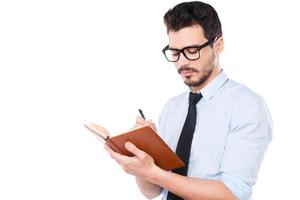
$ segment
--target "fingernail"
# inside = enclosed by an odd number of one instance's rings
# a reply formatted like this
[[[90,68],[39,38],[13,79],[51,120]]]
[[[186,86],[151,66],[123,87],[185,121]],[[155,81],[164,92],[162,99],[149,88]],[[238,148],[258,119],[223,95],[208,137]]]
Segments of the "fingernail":
[[[126,142],[125,145],[126,148],[131,148],[132,146],[130,142]]]

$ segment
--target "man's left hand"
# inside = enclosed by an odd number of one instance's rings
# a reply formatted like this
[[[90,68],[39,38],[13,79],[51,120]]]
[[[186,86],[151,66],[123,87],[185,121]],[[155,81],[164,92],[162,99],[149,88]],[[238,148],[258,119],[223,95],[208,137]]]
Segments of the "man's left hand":
[[[133,144],[129,142],[125,142],[125,148],[134,155],[133,157],[125,156],[118,153],[114,151],[107,145],[103,146],[108,152],[112,158],[116,160],[123,169],[126,172],[144,180],[149,181],[151,176],[158,167],[155,164],[153,159],[150,155],[143,151],[139,149]]]

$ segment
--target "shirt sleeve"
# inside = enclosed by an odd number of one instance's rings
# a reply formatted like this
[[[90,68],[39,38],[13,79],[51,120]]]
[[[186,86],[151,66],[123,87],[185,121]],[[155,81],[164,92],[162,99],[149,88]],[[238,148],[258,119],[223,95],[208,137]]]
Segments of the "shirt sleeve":
[[[261,97],[255,94],[244,94],[236,100],[231,118],[230,129],[224,151],[223,159],[221,164],[220,179],[231,191],[235,196],[237,198],[241,200],[246,200],[251,196],[252,190],[252,186],[255,184],[258,172],[265,152],[272,137],[272,122],[267,108]]]
[[[171,102],[171,100],[170,100],[168,101],[167,101],[163,107],[162,112],[161,110],[160,116],[158,122],[157,131],[161,138],[162,137],[164,140],[164,134],[165,130],[166,120],[168,117],[167,118],[168,112],[168,110],[170,106]]]

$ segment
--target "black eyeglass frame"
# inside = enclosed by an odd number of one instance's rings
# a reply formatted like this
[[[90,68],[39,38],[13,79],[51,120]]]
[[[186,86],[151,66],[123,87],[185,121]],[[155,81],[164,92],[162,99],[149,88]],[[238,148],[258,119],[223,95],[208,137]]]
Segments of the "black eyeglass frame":
[[[165,48],[163,48],[162,52],[166,58],[169,62],[177,62],[179,60],[181,52],[185,57],[186,59],[187,57],[187,59],[192,61],[197,60],[201,57],[200,54],[200,50],[209,45],[213,44],[219,37],[214,37],[216,38],[212,39],[209,40],[205,43],[201,45],[194,45],[185,47],[181,49],[171,48],[170,49],[168,44]],[[187,48],[197,48],[199,54],[198,58],[192,59],[188,58],[184,51],[185,49],[189,49]],[[177,59],[173,61],[169,60],[165,52],[168,50],[175,50],[179,52],[178,58]]]

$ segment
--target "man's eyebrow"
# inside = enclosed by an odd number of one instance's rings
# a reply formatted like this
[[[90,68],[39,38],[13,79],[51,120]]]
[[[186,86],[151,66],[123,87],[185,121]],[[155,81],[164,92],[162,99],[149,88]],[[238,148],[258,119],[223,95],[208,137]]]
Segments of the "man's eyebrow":
[[[168,46],[168,49],[180,50],[177,48],[173,48],[175,47]]]
[[[168,47],[170,49],[179,50],[189,47],[193,47],[202,46],[199,44],[190,44],[192,45],[188,45],[183,47],[179,49],[180,48],[171,47],[169,44]]]

